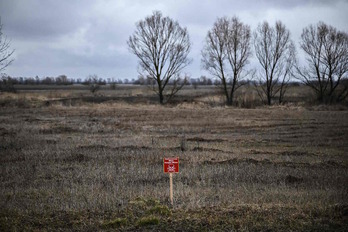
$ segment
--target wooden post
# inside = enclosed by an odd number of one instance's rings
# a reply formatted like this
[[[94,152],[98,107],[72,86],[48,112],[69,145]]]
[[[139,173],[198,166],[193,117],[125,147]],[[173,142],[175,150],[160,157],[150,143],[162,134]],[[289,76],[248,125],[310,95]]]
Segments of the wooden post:
[[[170,179],[170,199],[172,207],[173,207],[173,173],[169,173]]]

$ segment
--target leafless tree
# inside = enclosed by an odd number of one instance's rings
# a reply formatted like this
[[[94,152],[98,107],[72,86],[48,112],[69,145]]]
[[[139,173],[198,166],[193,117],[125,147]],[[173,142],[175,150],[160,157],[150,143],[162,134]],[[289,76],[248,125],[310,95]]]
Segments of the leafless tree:
[[[296,60],[296,53],[294,44],[290,37],[290,33],[283,23],[277,21],[274,28],[270,26],[268,22],[264,22],[254,31],[254,45],[256,56],[261,66],[261,70],[257,75],[260,88],[258,93],[263,101],[266,96],[266,103],[271,106],[272,100],[279,92],[279,102],[282,102],[290,76]]]
[[[10,49],[10,41],[3,35],[2,30],[1,17],[0,20],[0,72],[4,71],[6,67],[10,65],[13,61],[13,59],[11,59],[11,55],[12,56],[14,52],[15,51]]]
[[[315,26],[311,25],[303,29],[300,45],[306,56],[307,67],[297,67],[300,80],[315,91],[320,102],[343,101],[348,95],[348,34],[337,29],[322,22],[320,22]]]
[[[183,87],[185,83],[179,83],[179,79],[180,73],[191,61],[188,57],[191,45],[187,29],[180,26],[178,22],[174,21],[168,17],[163,17],[161,12],[155,11],[152,16],[146,17],[145,20],[139,21],[136,25],[136,30],[133,35],[129,37],[128,44],[131,52],[135,54],[139,59],[140,73],[145,73],[145,76],[149,76],[157,82],[157,87],[152,89],[158,94],[160,103],[162,104],[168,101]],[[170,90],[165,89],[170,85]]]
[[[248,63],[248,60],[251,55],[250,42],[251,35],[249,26],[244,24],[236,17],[229,19],[225,17],[223,18],[219,18],[215,23],[212,30],[208,31],[205,45],[202,51],[202,66],[214,76],[221,80],[221,84],[223,92],[226,98],[226,102],[228,105],[232,105],[235,91],[241,86],[239,82],[243,77],[247,76],[248,72],[245,74],[245,67]]]
[[[89,86],[89,89],[92,94],[95,95],[96,93],[100,88],[100,80],[96,74],[92,74],[94,75],[89,75],[86,80],[86,82]]]

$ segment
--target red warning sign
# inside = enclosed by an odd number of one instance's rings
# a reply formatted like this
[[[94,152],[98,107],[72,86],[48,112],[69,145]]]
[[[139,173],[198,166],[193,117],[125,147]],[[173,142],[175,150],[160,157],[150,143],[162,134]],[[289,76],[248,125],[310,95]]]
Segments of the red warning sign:
[[[163,158],[163,163],[164,173],[178,173],[179,171],[179,158]]]

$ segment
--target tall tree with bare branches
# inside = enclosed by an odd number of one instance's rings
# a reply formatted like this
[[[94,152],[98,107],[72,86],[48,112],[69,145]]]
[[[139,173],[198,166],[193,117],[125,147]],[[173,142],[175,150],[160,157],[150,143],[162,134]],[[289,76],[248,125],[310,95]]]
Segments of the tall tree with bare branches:
[[[5,70],[6,67],[10,65],[13,61],[13,59],[11,59],[11,55],[12,56],[14,52],[15,51],[10,49],[10,41],[3,35],[2,28],[1,17],[0,20],[0,73]]]
[[[168,101],[184,86],[185,82],[180,77],[181,72],[191,61],[188,57],[191,45],[187,29],[180,26],[179,23],[168,17],[163,17],[161,12],[155,11],[152,16],[147,17],[136,24],[136,30],[133,35],[129,37],[128,44],[131,52],[138,56],[141,75],[145,72],[144,76],[148,76],[157,82],[157,88],[152,89],[158,94],[160,103],[162,104]],[[166,89],[170,86],[169,90]]]
[[[272,100],[279,92],[279,102],[281,102],[284,96],[289,79],[296,60],[295,57],[296,53],[294,44],[290,37],[290,33],[283,23],[277,20],[275,27],[271,27],[268,22],[264,22],[254,31],[254,46],[257,59],[261,66],[261,71],[257,74],[259,86],[262,90],[258,93],[263,101],[265,96],[268,105],[272,105]]]
[[[248,63],[248,60],[251,55],[250,42],[251,33],[249,26],[244,24],[236,17],[229,19],[226,17],[222,18],[219,18],[215,23],[212,29],[207,33],[205,45],[202,51],[202,66],[214,76],[221,80],[221,85],[228,105],[232,105],[235,92],[240,86],[239,81],[248,74],[244,72],[245,67]]]
[[[337,29],[322,22],[319,22],[316,26],[311,25],[303,29],[300,45],[306,56],[307,67],[297,67],[298,77],[302,82],[313,89],[317,95],[317,99],[321,102],[326,102],[341,101],[348,97],[348,34]]]

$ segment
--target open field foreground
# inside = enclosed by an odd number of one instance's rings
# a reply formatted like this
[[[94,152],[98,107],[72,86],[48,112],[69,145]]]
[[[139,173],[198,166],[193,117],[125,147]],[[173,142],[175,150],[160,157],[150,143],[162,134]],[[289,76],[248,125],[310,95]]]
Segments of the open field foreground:
[[[244,109],[233,107],[214,107],[192,103],[162,106],[155,104],[115,102],[76,104],[39,104],[39,92],[31,104],[3,104],[0,114],[0,231],[57,231],[144,230],[167,231],[348,231],[348,111],[320,111],[298,106],[257,107],[253,109]],[[180,173],[174,175],[174,208],[169,205],[169,176],[163,173],[162,162],[163,157],[180,157]]]

